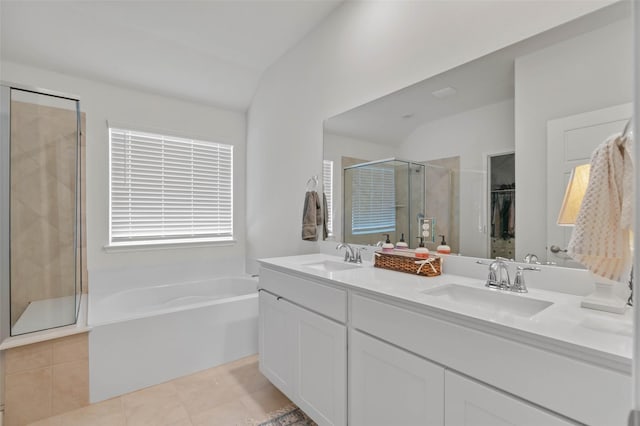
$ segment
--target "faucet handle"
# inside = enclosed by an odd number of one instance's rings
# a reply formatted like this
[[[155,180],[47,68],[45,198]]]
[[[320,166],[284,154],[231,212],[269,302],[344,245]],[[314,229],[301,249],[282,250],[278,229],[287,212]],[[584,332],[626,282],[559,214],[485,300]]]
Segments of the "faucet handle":
[[[515,292],[524,293],[528,292],[525,282],[523,271],[540,271],[541,269],[537,267],[526,267],[518,266],[515,279],[511,290]]]
[[[366,251],[367,249],[365,247],[355,248],[355,263],[362,263],[362,255],[361,251],[363,250]]]
[[[528,266],[528,267],[517,266],[517,270],[520,271],[526,271],[524,270],[531,271],[541,271],[541,268],[537,267]]]

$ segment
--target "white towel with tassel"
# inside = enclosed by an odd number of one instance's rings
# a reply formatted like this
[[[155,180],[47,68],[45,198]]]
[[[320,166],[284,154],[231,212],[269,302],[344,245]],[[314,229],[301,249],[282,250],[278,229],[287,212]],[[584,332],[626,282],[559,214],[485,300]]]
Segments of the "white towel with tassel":
[[[614,135],[598,146],[592,155],[589,182],[568,247],[568,255],[585,266],[596,275],[617,281],[625,279],[631,264],[630,235],[634,218],[633,205],[634,168],[631,153],[632,140],[628,137],[623,138],[619,135]]]

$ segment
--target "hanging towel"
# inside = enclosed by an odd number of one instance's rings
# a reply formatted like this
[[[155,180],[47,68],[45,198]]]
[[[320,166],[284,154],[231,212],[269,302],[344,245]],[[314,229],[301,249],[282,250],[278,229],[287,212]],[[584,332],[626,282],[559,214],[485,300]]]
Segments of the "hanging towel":
[[[499,237],[505,239],[509,238],[508,226],[509,228],[509,214],[511,203],[511,197],[507,194],[502,194],[503,199],[500,214],[500,221],[501,227]]]
[[[627,137],[623,139],[618,135],[614,135],[598,146],[592,155],[589,181],[568,247],[568,255],[585,266],[596,275],[618,281],[626,278],[622,275],[629,270],[631,259],[629,241],[633,220],[633,162],[631,156],[632,141]]]
[[[302,230],[302,239],[309,241],[317,241],[318,237],[317,230],[317,226],[322,223],[322,207],[317,192],[313,191],[306,191],[303,211]]]
[[[323,191],[322,208],[322,220],[323,236],[323,240],[326,240],[328,237],[328,205],[326,195]]]
[[[508,225],[508,229],[509,237],[513,238],[514,236],[515,238],[515,192],[512,196],[512,198],[509,210]]]
[[[496,202],[494,206],[493,218],[494,230],[494,238],[501,238],[501,218],[502,200],[502,196],[496,195]]]

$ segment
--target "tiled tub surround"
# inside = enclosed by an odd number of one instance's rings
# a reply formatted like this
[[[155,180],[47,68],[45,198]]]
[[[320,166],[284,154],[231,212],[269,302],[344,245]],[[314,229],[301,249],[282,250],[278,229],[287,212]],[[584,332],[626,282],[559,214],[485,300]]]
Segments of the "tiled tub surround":
[[[341,262],[339,257],[317,254],[262,260],[260,286],[275,311],[287,312],[288,305],[305,306],[320,313],[325,323],[337,315],[344,319],[348,338],[339,345],[346,348],[347,339],[349,351],[326,362],[341,364],[340,357],[348,357],[351,366],[367,367],[359,357],[378,352],[363,349],[360,337],[367,334],[390,351],[412,359],[419,364],[428,364],[445,373],[437,380],[453,383],[473,382],[460,393],[446,394],[444,407],[435,403],[434,410],[453,410],[449,414],[460,414],[460,398],[472,398],[473,388],[484,388],[480,395],[492,395],[512,408],[515,404],[537,417],[551,415],[558,424],[570,424],[574,421],[595,425],[624,423],[630,406],[632,330],[631,312],[619,315],[580,308],[581,296],[590,292],[593,284],[586,280],[587,272],[547,266],[528,282],[529,294],[508,294],[518,299],[536,299],[554,303],[545,309],[529,317],[463,304],[425,293],[453,283],[479,291],[493,292],[484,288],[487,267],[475,264],[475,259],[446,256],[443,275],[431,279],[372,267],[369,262],[356,269],[325,272],[304,265],[326,261]],[[381,380],[376,369],[359,372],[349,368],[349,419],[369,411],[351,405],[386,391],[377,381],[400,380],[395,374]],[[343,294],[342,308],[332,316],[321,313],[322,304],[329,299],[317,295]],[[261,366],[263,372],[278,370],[277,364]],[[347,376],[331,381],[338,387],[347,382]],[[504,406],[498,402],[488,405],[490,410],[499,410]],[[441,393],[445,383],[433,383],[434,389]],[[358,377],[368,377],[369,385],[358,382]],[[272,328],[274,339],[286,339]],[[276,386],[280,387],[277,377],[267,374]],[[393,365],[391,356],[380,365]],[[310,373],[302,369],[296,373],[304,377]],[[396,368],[411,368],[402,362]],[[341,321],[335,320],[333,328],[337,329]],[[542,290],[557,288],[566,292]],[[295,392],[290,398],[298,404]],[[460,382],[460,373],[468,378]],[[326,306],[334,310],[335,302]]]
[[[258,314],[257,291],[257,279],[246,276],[238,276],[186,282],[180,282],[111,291],[98,291],[99,283],[91,289],[89,309],[89,323],[92,328],[89,338],[89,349],[91,362],[90,375],[90,401],[96,402],[222,364],[257,353]]]
[[[5,350],[5,426],[21,426],[31,422],[86,406],[89,402],[89,366],[87,332],[75,335],[9,349]]]

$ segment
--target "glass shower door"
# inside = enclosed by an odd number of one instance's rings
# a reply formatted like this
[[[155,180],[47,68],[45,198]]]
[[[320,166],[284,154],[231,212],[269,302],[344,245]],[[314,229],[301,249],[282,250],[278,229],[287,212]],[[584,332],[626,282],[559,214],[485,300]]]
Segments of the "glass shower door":
[[[10,282],[10,334],[14,336],[35,331],[73,324],[77,319],[80,292],[79,239],[79,141],[80,137],[79,104],[78,100],[20,89],[10,88],[10,155],[9,230]]]

